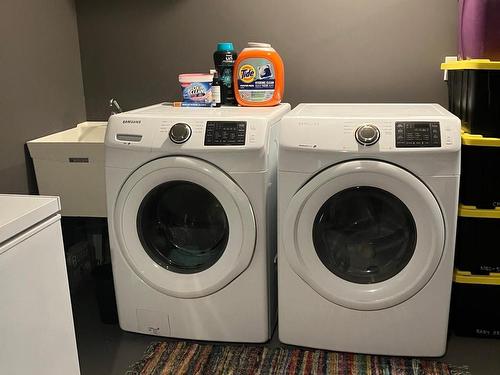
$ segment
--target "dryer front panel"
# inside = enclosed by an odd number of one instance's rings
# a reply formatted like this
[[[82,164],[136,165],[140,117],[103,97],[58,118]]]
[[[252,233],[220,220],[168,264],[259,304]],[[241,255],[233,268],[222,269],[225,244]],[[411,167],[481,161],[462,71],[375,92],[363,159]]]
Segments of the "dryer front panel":
[[[256,232],[252,207],[246,195],[229,176],[214,166],[198,159],[185,157],[167,157],[149,162],[134,172],[125,183],[118,196],[115,212],[115,228],[121,252],[134,272],[146,283],[165,294],[183,298],[194,298],[209,295],[224,287],[248,267],[254,252]]]
[[[440,208],[434,196],[424,183],[404,169],[382,161],[361,160],[345,162],[329,168],[315,176],[294,195],[285,215],[282,239],[287,259],[294,271],[318,293],[328,300],[348,308],[363,310],[376,310],[390,307],[409,299],[425,286],[437,268],[444,250],[445,226]]]

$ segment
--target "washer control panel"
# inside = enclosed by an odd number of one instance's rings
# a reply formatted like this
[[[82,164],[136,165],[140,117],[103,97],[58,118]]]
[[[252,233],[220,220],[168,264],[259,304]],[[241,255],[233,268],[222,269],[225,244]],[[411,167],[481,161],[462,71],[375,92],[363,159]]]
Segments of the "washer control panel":
[[[395,126],[396,148],[402,148],[427,147],[441,147],[440,122],[415,121],[396,122]]]
[[[207,121],[206,126],[204,142],[204,146],[240,146],[245,145],[247,122],[245,121]]]

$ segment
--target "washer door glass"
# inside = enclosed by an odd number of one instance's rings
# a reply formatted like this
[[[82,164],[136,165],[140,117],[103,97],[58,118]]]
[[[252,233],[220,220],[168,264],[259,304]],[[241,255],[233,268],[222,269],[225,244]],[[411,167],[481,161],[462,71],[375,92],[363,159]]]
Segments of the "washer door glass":
[[[359,186],[340,191],[327,200],[318,211],[313,226],[313,243],[318,256],[324,265],[338,277],[351,282],[363,284],[377,283],[389,279],[397,274],[408,264],[414,253],[417,239],[415,222],[409,210],[403,202],[392,194],[379,188],[364,186]]]
[[[174,272],[187,274],[200,272],[212,266],[222,255],[227,244],[229,235],[229,227],[227,217],[221,204],[214,195],[204,188],[191,182],[185,181],[171,181],[159,185],[147,194],[140,206],[137,217],[137,227],[141,243],[148,254],[154,261],[164,268]]]

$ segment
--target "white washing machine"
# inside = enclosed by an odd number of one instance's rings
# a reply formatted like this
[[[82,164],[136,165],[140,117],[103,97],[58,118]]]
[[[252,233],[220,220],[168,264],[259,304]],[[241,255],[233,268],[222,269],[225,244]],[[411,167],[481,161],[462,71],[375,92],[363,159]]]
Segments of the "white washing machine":
[[[275,262],[276,246],[276,176],[278,123],[283,115],[291,109],[288,104],[270,108],[175,108],[161,104],[111,116],[106,133],[106,177],[110,244],[120,326],[124,330],[155,335],[201,340],[263,342],[269,339],[275,322],[276,308]]]
[[[301,104],[283,118],[281,127],[278,184],[278,249],[279,337],[283,343],[340,351],[377,354],[413,356],[439,356],[445,353],[457,214],[460,165],[460,120],[437,104]]]

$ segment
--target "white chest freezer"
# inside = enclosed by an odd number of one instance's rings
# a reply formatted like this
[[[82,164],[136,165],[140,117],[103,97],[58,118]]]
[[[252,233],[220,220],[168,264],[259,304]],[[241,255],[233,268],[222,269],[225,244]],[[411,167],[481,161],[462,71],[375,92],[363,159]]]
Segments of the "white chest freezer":
[[[10,195],[0,195],[0,374],[19,375],[33,374],[42,375],[57,374],[76,375],[80,374],[75,336],[59,214],[60,207],[59,198],[50,197]]]
[[[66,216],[95,217],[106,217],[106,199],[104,161],[104,140],[107,122],[84,122],[73,128],[27,142],[28,148],[34,164],[39,193],[43,195],[60,196],[62,207],[61,215]]]

